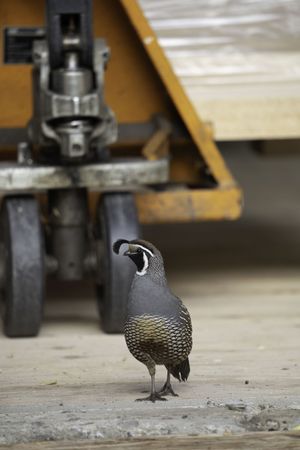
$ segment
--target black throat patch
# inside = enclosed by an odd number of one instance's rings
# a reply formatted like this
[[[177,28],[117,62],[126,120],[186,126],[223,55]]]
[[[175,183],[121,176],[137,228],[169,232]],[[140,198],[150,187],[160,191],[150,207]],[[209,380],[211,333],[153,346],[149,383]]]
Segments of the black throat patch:
[[[136,253],[130,254],[128,255],[136,265],[137,266],[137,270],[140,272],[143,270],[144,266],[144,261],[143,252],[138,252]]]

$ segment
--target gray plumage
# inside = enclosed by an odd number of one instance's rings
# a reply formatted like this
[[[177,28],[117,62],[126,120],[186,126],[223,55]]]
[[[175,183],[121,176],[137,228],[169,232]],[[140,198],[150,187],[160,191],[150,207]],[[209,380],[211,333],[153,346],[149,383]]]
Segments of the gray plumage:
[[[159,250],[150,243],[141,239],[129,241],[119,240],[114,245],[114,251],[118,253],[121,245],[127,243],[129,247],[125,254],[133,260],[138,268],[133,280],[128,299],[128,315],[125,327],[125,338],[129,350],[135,358],[146,365],[151,377],[151,391],[150,396],[143,400],[164,400],[163,395],[176,395],[171,386],[170,373],[180,381],[187,379],[190,371],[188,356],[192,347],[192,327],[189,313],[182,301],[171,292],[168,286],[164,268],[163,259]],[[167,381],[160,392],[155,391],[155,365],[164,365],[167,369]]]

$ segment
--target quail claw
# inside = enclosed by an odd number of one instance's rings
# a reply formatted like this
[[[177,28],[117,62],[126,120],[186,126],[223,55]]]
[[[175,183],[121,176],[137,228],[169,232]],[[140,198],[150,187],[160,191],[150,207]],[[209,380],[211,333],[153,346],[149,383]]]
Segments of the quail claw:
[[[167,384],[167,382],[158,393],[161,396],[165,396],[170,395],[176,397],[180,396],[174,392],[172,387],[171,384]]]
[[[167,401],[167,399],[166,399],[159,394],[160,393],[155,392],[155,393],[152,394],[152,393],[147,397],[143,398],[139,398],[135,400],[138,401],[150,401],[154,403],[154,402],[158,400],[159,401]]]

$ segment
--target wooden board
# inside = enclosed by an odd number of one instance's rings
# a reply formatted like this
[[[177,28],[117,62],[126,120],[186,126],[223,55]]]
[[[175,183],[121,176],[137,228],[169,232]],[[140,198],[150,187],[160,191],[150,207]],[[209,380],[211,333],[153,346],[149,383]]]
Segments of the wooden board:
[[[200,436],[184,436],[136,439],[118,440],[100,441],[92,442],[87,440],[46,442],[39,442],[30,444],[30,450],[90,450],[110,450],[114,449],[123,450],[141,450],[145,449],[154,450],[159,450],[163,449],[170,450],[232,450],[233,448],[245,450],[298,450],[300,445],[300,433],[295,432],[293,433],[257,433],[234,436],[220,436],[216,437]],[[0,446],[3,449],[28,450],[28,444],[19,444],[12,446]]]

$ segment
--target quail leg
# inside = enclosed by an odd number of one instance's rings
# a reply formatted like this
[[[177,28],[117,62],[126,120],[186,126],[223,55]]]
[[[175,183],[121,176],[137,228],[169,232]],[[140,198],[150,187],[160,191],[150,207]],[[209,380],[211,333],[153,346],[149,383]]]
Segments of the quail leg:
[[[151,391],[149,396],[144,398],[139,398],[135,400],[138,401],[152,401],[153,403],[157,400],[162,401],[166,401],[166,399],[161,396],[157,391],[156,393],[155,384],[155,373],[153,374],[151,374]]]
[[[160,391],[159,390],[159,395],[163,396],[170,395],[175,396],[179,396],[173,390],[172,386],[171,385],[170,376],[170,372],[167,368],[167,379],[164,385]]]

